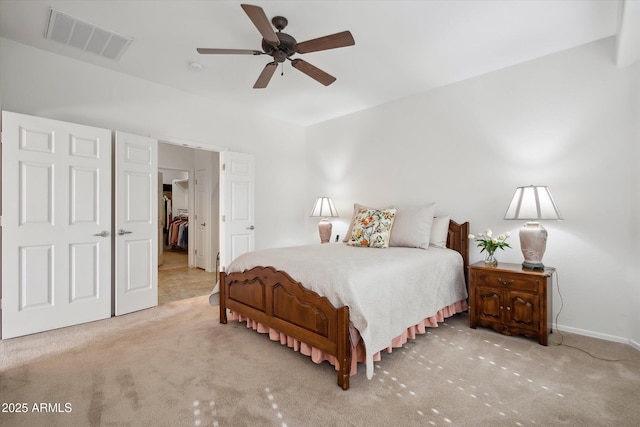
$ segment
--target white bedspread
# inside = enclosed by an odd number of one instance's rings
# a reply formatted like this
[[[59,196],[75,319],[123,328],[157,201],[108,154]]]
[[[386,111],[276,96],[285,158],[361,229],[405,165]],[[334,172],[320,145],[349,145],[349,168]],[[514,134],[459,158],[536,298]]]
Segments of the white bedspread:
[[[284,271],[307,288],[327,297],[335,307],[349,306],[351,323],[358,329],[366,347],[366,366],[368,379],[373,376],[373,354],[386,348],[394,337],[398,336],[406,329],[435,314],[441,308],[467,298],[461,255],[453,250],[437,248],[422,249],[395,247],[385,249],[354,247],[339,243],[260,250],[244,254],[235,259],[227,269],[227,273],[240,272],[258,266],[270,266]]]

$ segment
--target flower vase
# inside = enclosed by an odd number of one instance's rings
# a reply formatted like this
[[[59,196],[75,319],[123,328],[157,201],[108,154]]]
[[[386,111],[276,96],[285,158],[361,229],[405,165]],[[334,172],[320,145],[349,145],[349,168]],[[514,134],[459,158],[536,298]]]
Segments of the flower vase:
[[[485,265],[494,267],[497,266],[498,262],[496,258],[495,257],[495,253],[493,252],[487,252],[485,258]]]

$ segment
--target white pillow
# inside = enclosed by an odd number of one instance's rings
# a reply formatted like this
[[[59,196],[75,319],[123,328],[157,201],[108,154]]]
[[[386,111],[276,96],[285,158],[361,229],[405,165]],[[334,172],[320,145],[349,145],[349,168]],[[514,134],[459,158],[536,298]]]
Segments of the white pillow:
[[[430,245],[437,247],[446,248],[450,219],[450,215],[433,218],[432,227],[430,237]]]
[[[430,203],[426,205],[397,208],[396,214],[390,238],[389,246],[420,248],[427,249],[429,246],[435,209],[435,203]]]

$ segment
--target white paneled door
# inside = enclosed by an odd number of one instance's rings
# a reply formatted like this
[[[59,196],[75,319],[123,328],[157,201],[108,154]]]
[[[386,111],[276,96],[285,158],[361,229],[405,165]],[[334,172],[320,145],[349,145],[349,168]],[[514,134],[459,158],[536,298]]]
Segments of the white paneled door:
[[[7,112],[2,112],[2,339],[9,338],[111,317],[111,158],[112,150],[111,131],[97,128]]]
[[[158,143],[156,139],[119,132],[116,133],[115,194],[115,314],[120,315],[155,306],[158,302],[157,273],[158,255],[157,204],[158,193],[157,162]]]
[[[222,202],[221,211],[222,217],[221,226],[222,230],[221,237],[221,267],[225,267],[238,256],[244,253],[255,249],[255,179],[254,160],[252,155],[242,153],[226,152],[220,152],[220,158],[223,169],[221,174]]]

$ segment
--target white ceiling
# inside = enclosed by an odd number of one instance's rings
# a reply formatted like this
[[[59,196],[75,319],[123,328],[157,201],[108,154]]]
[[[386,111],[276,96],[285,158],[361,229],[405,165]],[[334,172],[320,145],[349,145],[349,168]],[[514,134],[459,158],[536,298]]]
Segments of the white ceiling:
[[[8,39],[213,99],[231,108],[252,109],[259,113],[302,125],[312,124],[500,69],[617,34],[622,2],[615,0],[437,0],[413,1],[246,1],[263,8],[269,18],[279,14],[290,20],[285,32],[295,37],[299,42],[350,29],[356,42],[354,46],[299,56],[337,78],[335,84],[325,87],[285,63],[283,77],[279,68],[266,89],[251,89],[264,65],[271,59],[267,56],[198,55],[196,47],[261,49],[261,36],[240,6],[241,1],[97,0],[0,0],[0,36]],[[44,38],[51,8],[133,39],[131,46],[117,62],[52,41]],[[192,61],[204,66],[199,71],[188,67]]]

